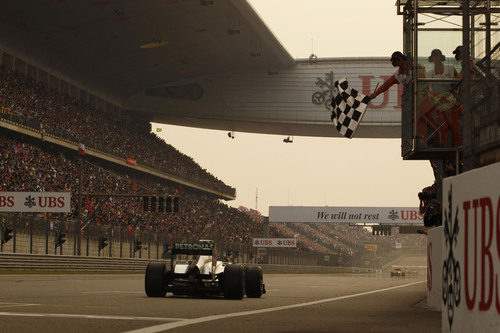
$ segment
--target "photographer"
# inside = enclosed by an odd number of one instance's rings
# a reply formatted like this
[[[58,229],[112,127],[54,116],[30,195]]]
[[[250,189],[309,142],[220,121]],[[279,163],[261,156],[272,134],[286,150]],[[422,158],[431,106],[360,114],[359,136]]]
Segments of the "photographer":
[[[420,201],[419,208],[419,212],[424,215],[424,226],[427,227],[438,226],[442,224],[441,217],[441,201],[437,199],[436,192],[436,185],[435,182],[432,186],[426,187],[420,192],[418,193],[418,197]]]

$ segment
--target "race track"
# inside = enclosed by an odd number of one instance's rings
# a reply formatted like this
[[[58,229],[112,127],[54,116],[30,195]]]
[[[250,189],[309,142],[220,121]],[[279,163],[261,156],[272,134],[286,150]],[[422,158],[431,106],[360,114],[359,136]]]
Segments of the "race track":
[[[440,332],[440,314],[426,309],[422,304],[425,294],[425,284],[422,276],[414,278],[401,278],[348,274],[266,274],[265,281],[268,293],[260,299],[226,300],[217,298],[207,299],[168,296],[160,299],[147,298],[143,292],[143,275],[0,275],[0,308],[1,332],[127,332],[137,330],[141,332],[236,332],[436,332]]]

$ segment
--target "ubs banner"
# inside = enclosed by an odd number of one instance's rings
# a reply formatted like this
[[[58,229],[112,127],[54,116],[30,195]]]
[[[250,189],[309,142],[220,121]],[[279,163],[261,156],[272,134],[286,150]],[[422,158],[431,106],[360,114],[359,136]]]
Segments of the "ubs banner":
[[[320,207],[282,206],[271,206],[269,209],[269,222],[304,222],[308,223],[317,222],[352,223],[373,223],[396,224],[408,224],[423,225],[423,215],[419,214],[418,208],[414,207],[330,207],[326,206]]]
[[[31,212],[70,213],[70,192],[0,192],[0,212]]]
[[[500,266],[500,162],[486,167],[470,171],[457,176],[444,179],[443,184],[443,226],[442,259],[443,275],[442,312],[442,327],[444,332],[498,332],[500,325],[500,286],[499,282]]]
[[[256,247],[291,247],[295,248],[297,244],[297,242],[295,238],[253,238],[253,246]]]

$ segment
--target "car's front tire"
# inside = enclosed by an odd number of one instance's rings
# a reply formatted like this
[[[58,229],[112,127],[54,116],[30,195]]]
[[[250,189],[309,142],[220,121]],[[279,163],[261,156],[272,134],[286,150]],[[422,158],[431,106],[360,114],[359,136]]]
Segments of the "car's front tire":
[[[259,298],[262,296],[263,288],[263,274],[261,266],[249,266],[246,270],[246,280],[245,289],[247,297],[252,298]]]
[[[166,264],[158,262],[149,262],[146,269],[145,280],[145,292],[148,297],[165,297],[167,290],[167,277]]]
[[[245,271],[243,266],[238,264],[227,264],[224,270],[223,285],[223,290],[224,298],[229,299],[242,299],[244,295],[245,287]]]

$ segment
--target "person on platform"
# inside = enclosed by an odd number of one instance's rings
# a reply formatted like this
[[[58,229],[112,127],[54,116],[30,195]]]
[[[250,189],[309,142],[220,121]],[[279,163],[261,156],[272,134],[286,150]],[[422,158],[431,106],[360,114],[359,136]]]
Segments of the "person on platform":
[[[458,73],[453,66],[444,64],[445,58],[440,49],[433,49],[431,54],[428,58],[429,62],[433,64],[433,68],[426,72],[426,78],[433,78],[452,79],[458,77]],[[448,91],[452,88],[452,84],[442,83],[433,83],[430,87],[433,93],[443,93]]]
[[[390,61],[393,67],[398,67],[397,71],[377,89],[370,95],[370,99],[375,99],[379,95],[386,91],[395,84],[402,84],[405,86],[411,82],[412,78],[410,63],[406,55],[399,51],[396,51],[392,53]]]

